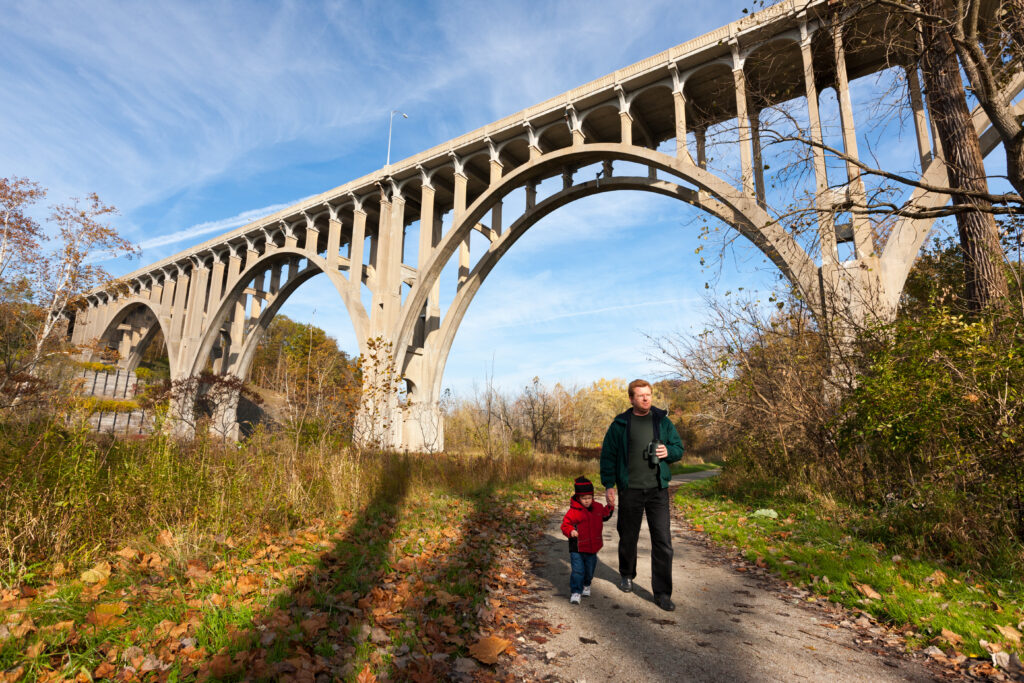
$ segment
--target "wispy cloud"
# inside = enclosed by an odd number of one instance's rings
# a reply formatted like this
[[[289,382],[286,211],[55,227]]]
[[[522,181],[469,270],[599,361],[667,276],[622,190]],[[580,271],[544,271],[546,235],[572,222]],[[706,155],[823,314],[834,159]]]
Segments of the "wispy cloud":
[[[270,215],[302,200],[278,204],[262,208],[243,212],[235,216],[220,220],[201,223],[175,232],[142,241],[139,245],[142,249],[149,249],[189,241],[195,241],[196,238],[213,233],[224,233],[235,229],[260,218]]]

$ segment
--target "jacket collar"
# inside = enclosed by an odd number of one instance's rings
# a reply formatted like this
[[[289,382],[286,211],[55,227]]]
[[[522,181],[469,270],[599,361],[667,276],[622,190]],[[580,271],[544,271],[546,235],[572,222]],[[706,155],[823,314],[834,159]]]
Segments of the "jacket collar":
[[[667,411],[652,405],[650,413],[654,418],[659,421],[667,415]],[[623,424],[627,423],[632,412],[632,407],[615,417],[614,421]]]
[[[578,496],[574,494],[571,499],[570,506],[572,508],[587,511],[593,509],[593,504],[596,503],[596,499],[592,504],[591,508],[587,508],[579,501]]]

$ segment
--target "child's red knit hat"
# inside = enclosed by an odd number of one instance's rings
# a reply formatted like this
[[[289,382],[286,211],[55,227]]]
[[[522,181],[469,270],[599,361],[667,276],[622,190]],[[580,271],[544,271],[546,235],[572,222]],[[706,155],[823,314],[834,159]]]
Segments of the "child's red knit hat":
[[[575,495],[594,494],[594,486],[586,477],[580,476],[574,480]]]

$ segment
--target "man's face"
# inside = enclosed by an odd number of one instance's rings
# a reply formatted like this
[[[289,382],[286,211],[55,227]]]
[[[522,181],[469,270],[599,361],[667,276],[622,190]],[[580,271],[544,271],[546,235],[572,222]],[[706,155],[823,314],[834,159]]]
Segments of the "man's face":
[[[652,395],[651,387],[641,386],[635,388],[630,401],[636,413],[642,415],[646,414],[651,409]]]

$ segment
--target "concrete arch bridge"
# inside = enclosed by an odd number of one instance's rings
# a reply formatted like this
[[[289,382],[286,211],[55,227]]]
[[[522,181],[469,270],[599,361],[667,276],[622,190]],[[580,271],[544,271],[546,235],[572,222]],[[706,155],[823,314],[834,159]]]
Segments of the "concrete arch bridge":
[[[867,218],[854,216],[850,225],[835,225],[836,209],[866,193],[856,165],[849,164],[843,174],[827,167],[822,152],[815,148],[814,177],[818,224],[817,253],[810,253],[767,211],[758,115],[766,107],[800,98],[805,102],[811,137],[820,141],[819,95],[824,88],[835,89],[845,153],[858,156],[849,82],[894,66],[894,54],[862,38],[883,32],[884,18],[865,16],[852,23],[835,21],[831,1],[785,1],[467,134],[133,272],[116,287],[90,292],[72,327],[72,342],[96,340],[120,352],[120,365],[131,371],[159,329],[164,335],[173,379],[190,377],[212,364],[215,371],[246,378],[260,337],[289,295],[309,278],[322,273],[330,279],[350,316],[363,354],[373,338],[392,341],[394,369],[407,381],[407,405],[388,398],[381,414],[391,416],[366,427],[373,437],[394,448],[437,449],[443,445],[443,419],[438,407],[443,369],[461,320],[485,278],[521,235],[545,215],[579,198],[619,190],[640,190],[674,197],[721,219],[758,247],[805,297],[821,320],[892,316],[911,265],[929,230],[931,221],[904,219],[894,226],[883,250],[878,248]],[[923,178],[936,184],[945,183],[946,171],[928,125],[916,70],[908,67],[906,75]],[[737,128],[741,176],[735,181],[710,171],[706,162],[707,128],[724,123]],[[457,292],[445,312],[440,309],[440,274],[453,258],[458,266]],[[922,207],[942,206],[949,198],[917,190],[908,200]],[[975,122],[988,152],[996,144],[983,113],[976,112]],[[485,235],[489,246],[481,255],[470,253],[471,233]],[[852,241],[853,257],[840,262],[837,244]],[[555,177],[553,193],[539,197],[538,184]],[[1019,75],[1010,88],[1015,96],[1024,84]],[[363,305],[363,287],[371,293],[369,308]],[[672,139],[675,153],[662,151]]]

